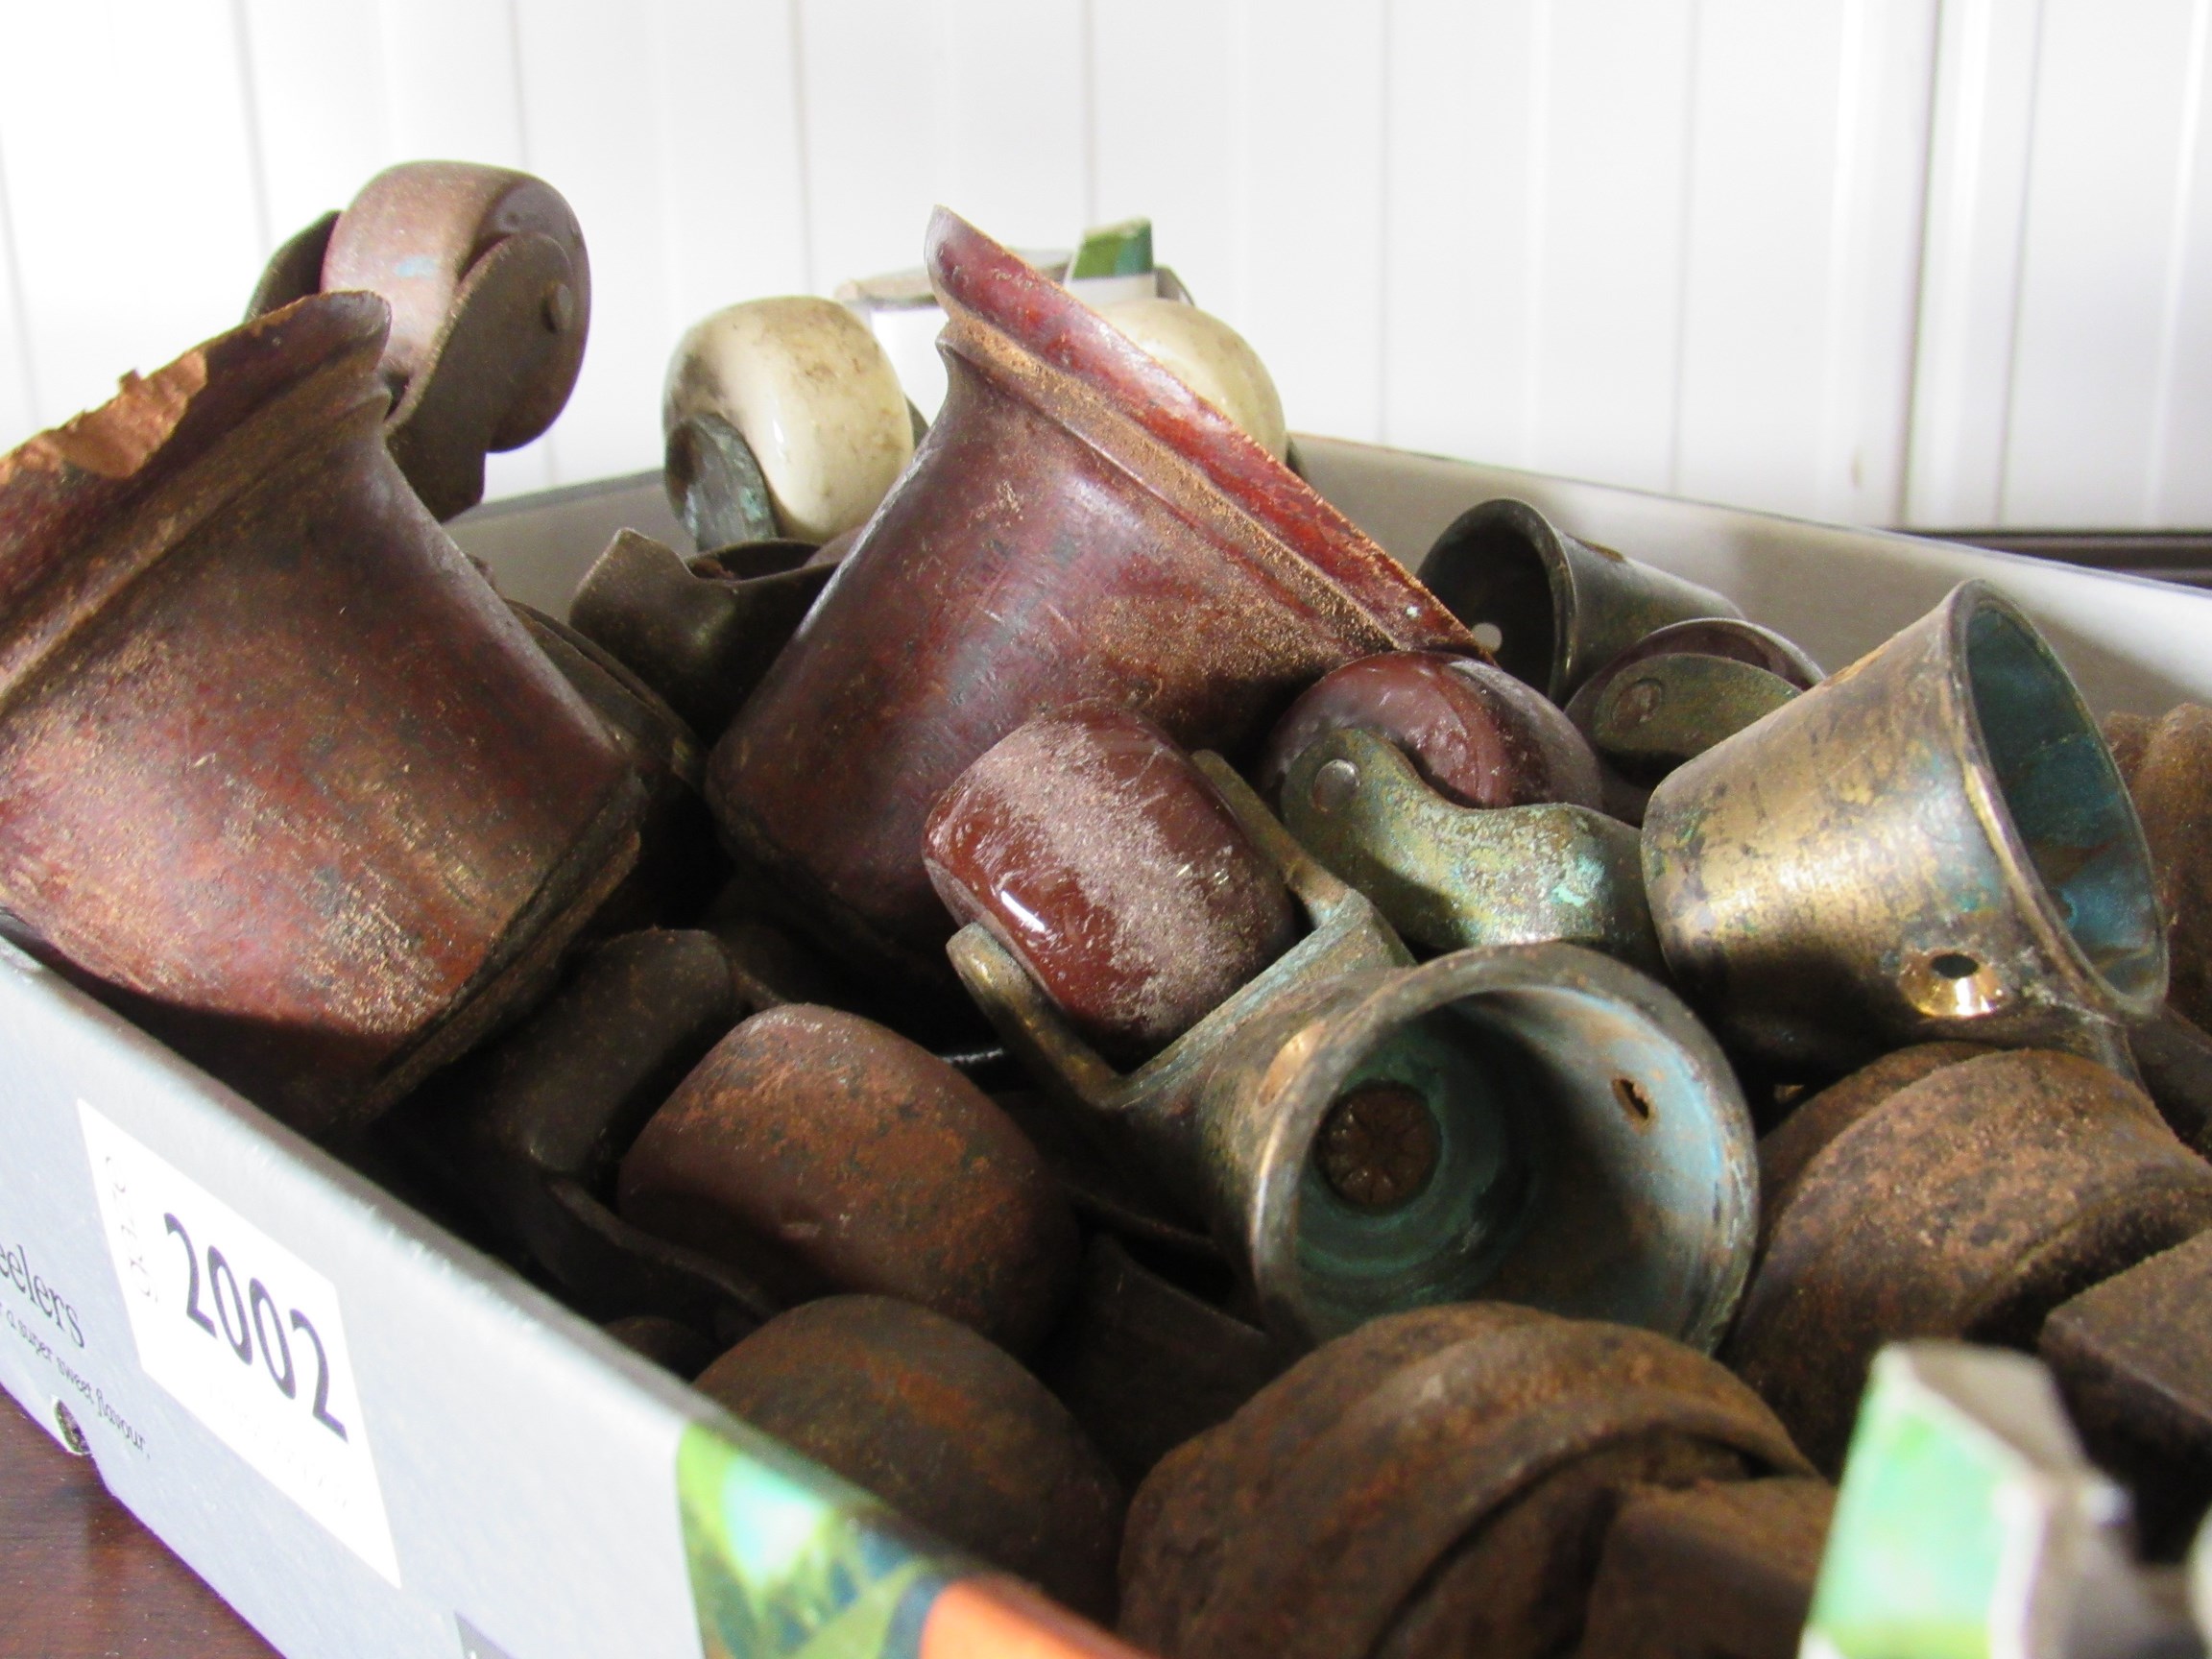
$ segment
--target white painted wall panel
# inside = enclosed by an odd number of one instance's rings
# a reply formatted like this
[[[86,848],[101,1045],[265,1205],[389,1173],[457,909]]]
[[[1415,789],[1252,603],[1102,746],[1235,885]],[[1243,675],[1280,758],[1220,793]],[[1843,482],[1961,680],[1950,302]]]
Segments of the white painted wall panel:
[[[1536,360],[1530,321],[1537,272],[1532,232],[1540,185],[1534,120],[1543,104],[1530,73],[1543,0],[1508,0],[1475,8],[1451,0],[1393,0],[1390,10],[1383,196],[1382,441],[1401,446],[1532,467]]]
[[[269,247],[397,159],[446,155],[533,168],[570,196],[590,237],[596,283],[592,347],[573,403],[548,440],[491,465],[494,494],[652,465],[664,355],[684,325],[722,303],[915,263],[929,206],[942,200],[1018,245],[1066,245],[1085,224],[1147,212],[1161,255],[1270,359],[1295,425],[1817,516],[1915,521],[2212,522],[2212,144],[2202,113],[2212,0],[651,0],[624,12],[565,0],[0,0],[0,445],[103,397],[124,367],[151,368],[235,320]]]
[[[1695,0],[1552,0],[1540,17],[1528,72],[1534,99],[1536,222],[1528,248],[1530,310],[1527,325],[1534,352],[1530,459],[1538,469],[1658,491],[1671,485],[1687,210],[1686,137],[1695,102]]]
[[[2212,524],[2212,125],[2204,110],[2207,75],[2212,72],[2212,44],[2205,39],[2212,9],[2200,3],[2192,17],[2191,81],[2185,97],[2190,132],[2175,201],[2179,227],[2174,239],[2160,358],[2161,384],[2153,418],[2154,434],[2144,517],[2150,524]]]
[[[938,62],[943,79],[939,112],[941,158],[937,175],[938,201],[1019,246],[1070,246],[1089,221],[1089,90],[1084,48],[1087,7],[1079,0],[942,0]],[[917,226],[904,252],[863,269],[840,271],[830,280],[917,261],[922,231]]]
[[[1236,323],[1271,368],[1292,427],[1330,424],[1354,433],[1374,435],[1381,425],[1385,89],[1385,7],[1342,5],[1336,0],[1246,0],[1243,120],[1237,148],[1251,243]]]
[[[31,432],[39,424],[30,351],[28,317],[16,275],[17,266],[12,219],[8,209],[5,151],[0,149],[0,442],[8,435]]]
[[[571,404],[548,437],[554,476],[564,480],[612,475],[659,465],[661,449],[658,416],[664,357],[685,321],[675,315],[666,182],[658,112],[662,95],[661,60],[664,18],[659,7],[643,7],[619,17],[592,0],[534,0],[517,12],[524,151],[528,168],[558,183],[587,231],[593,285],[590,342]]]
[[[1255,246],[1265,247],[1271,231],[1253,221],[1245,193],[1244,149],[1248,141],[1246,9],[1236,0],[1091,0],[1092,209],[1100,223],[1145,213],[1153,219],[1157,255],[1177,270],[1201,304],[1244,326],[1247,271]]]
[[[24,306],[37,421],[47,424],[108,397],[121,372],[156,369],[198,341],[237,322],[262,252],[237,22],[227,0],[90,0],[60,7],[38,0],[0,0],[0,146],[20,303]]]
[[[2193,98],[2202,48],[2196,23],[2202,0],[2139,0],[2121,8],[2087,0],[2046,0],[2026,212],[2012,391],[2002,509],[2011,522],[2126,525],[2145,521],[2162,363],[2177,205],[2184,196],[2183,159],[2193,149]]]
[[[660,69],[652,124],[659,139],[670,308],[679,328],[724,305],[765,295],[811,292],[815,284],[807,260],[807,220],[795,65],[794,9],[784,0],[662,0],[658,44]]]
[[[887,5],[880,0],[800,0],[801,91],[809,228],[809,270],[816,289],[827,290],[842,278],[917,264],[928,212],[947,181],[940,144],[940,18],[934,0]]]
[[[1699,17],[1675,463],[1668,482],[1679,493],[1723,499],[1750,498],[1811,517],[1893,522],[1900,511],[1913,333],[1913,305],[1935,28],[1933,0],[1832,0],[1780,9],[1756,0],[1704,0]]]
[[[386,31],[383,12],[316,0],[242,0],[249,105],[267,221],[257,228],[264,242],[279,242],[327,211],[343,208],[361,184],[380,169],[394,147],[388,107]]]
[[[392,157],[468,158],[504,166],[528,167],[532,150],[524,102],[525,62],[518,55],[526,41],[543,31],[584,22],[586,39],[598,33],[572,12],[538,0],[519,6],[512,0],[375,0],[382,26],[387,144]],[[367,8],[335,0],[338,12],[359,14]],[[636,16],[642,20],[652,9],[639,7]]]

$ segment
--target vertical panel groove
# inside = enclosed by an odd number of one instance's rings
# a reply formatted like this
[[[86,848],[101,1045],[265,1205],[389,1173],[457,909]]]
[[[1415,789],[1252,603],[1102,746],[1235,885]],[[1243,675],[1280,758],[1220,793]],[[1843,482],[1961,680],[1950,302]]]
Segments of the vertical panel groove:
[[[1960,0],[1936,0],[1931,14],[1931,42],[1926,91],[1929,117],[1920,176],[1921,214],[1913,259],[1915,278],[1912,284],[1908,324],[1909,351],[1903,403],[1899,423],[1900,448],[1894,524],[1910,524],[1918,478],[1925,319],[1931,248],[1934,244],[1933,222],[1938,212],[1936,164],[1939,102],[1945,66],[1943,47],[1947,12]]]
[[[815,239],[814,180],[805,74],[805,13],[804,0],[788,0],[790,64],[799,178],[800,228],[805,289],[808,293],[821,294],[822,285],[816,264]]]
[[[2182,305],[2188,268],[2190,211],[2196,181],[2197,160],[2202,122],[2202,100],[2212,0],[2193,0],[2180,139],[2180,158],[2174,190],[2152,399],[2150,454],[2145,472],[2141,514],[2145,523],[2155,523],[2164,489],[2174,414],[2173,399],[2182,323]]]
[[[2022,342],[2022,299],[2032,213],[2032,192],[2025,194],[2018,219],[2009,285],[2013,297],[2006,349],[1999,431],[2003,434],[1999,455],[1996,500],[1998,523],[2010,523],[2015,432],[2015,397]],[[2041,110],[2044,77],[2045,6],[2042,0],[2035,0],[2024,151],[2031,171],[2035,151],[2035,132]]]
[[[1692,0],[1688,14],[1687,66],[1681,138],[1683,185],[1680,216],[1683,229],[1677,253],[1671,423],[1667,445],[1667,489],[1679,492],[1683,469],[1693,276],[1694,229],[1698,200],[1696,144],[1701,53],[1704,30],[1704,0]]]
[[[268,173],[259,110],[259,101],[252,53],[250,23],[246,13],[246,0],[230,0],[232,37],[241,90],[250,189],[256,232],[264,257],[274,252],[277,238],[272,220]]]
[[[14,337],[14,347],[23,391],[23,416],[35,427],[43,421],[44,407],[32,352],[32,330],[14,224],[10,204],[5,153],[0,151],[0,268],[4,268],[11,315],[5,320]],[[0,448],[12,448],[15,445],[11,435],[0,434]]]
[[[1101,224],[1099,175],[1099,108],[1095,0],[1081,0],[1078,14],[1081,58],[1082,121],[1082,165],[1084,224],[1086,228]]]
[[[673,125],[678,105],[668,79],[669,53],[665,49],[668,20],[665,0],[640,9],[638,27],[645,37],[652,84],[657,96],[652,124],[658,175],[661,180],[671,180],[678,135]],[[673,321],[675,329],[686,328],[693,320],[684,315],[684,267],[680,211],[672,210],[663,193],[657,228],[662,252],[659,274],[663,315]]]
[[[1548,225],[1543,209],[1547,204],[1551,94],[1551,45],[1554,0],[1538,0],[1530,29],[1528,78],[1530,91],[1528,111],[1527,197],[1529,208],[1526,250],[1526,312],[1521,370],[1521,439],[1515,464],[1525,468],[1536,465],[1543,410],[1540,369],[1547,314],[1546,285]]]
[[[1862,254],[1861,196],[1864,187],[1865,158],[1862,154],[1866,103],[1872,92],[1868,68],[1870,19],[1867,0],[1845,0],[1839,23],[1838,82],[1828,236],[1821,399],[1815,487],[1822,514],[1846,517],[1863,477],[1860,419],[1864,381],[1863,357],[1871,343],[1863,337],[1862,285],[1855,281]],[[1896,503],[1887,501],[1877,518],[1884,522],[1894,517]]]
[[[522,170],[533,170],[533,151],[528,94],[524,64],[523,38],[520,12],[521,0],[508,0],[507,11],[508,31],[518,151]]]
[[[1384,0],[1379,10],[1379,36],[1377,104],[1381,129],[1377,154],[1378,235],[1376,242],[1377,276],[1374,299],[1377,312],[1376,348],[1374,358],[1376,430],[1368,436],[1375,442],[1387,442],[1390,402],[1390,366],[1392,346],[1391,264],[1394,200],[1391,181],[1394,125],[1392,117],[1391,80],[1395,35],[1391,24],[1397,0]]]

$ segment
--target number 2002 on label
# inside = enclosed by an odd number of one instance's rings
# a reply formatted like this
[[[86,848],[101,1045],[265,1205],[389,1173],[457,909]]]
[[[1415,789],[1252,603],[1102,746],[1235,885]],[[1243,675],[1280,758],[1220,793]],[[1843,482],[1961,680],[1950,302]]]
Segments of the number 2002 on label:
[[[219,1247],[209,1243],[204,1249],[205,1274],[202,1272],[202,1255],[182,1221],[173,1213],[163,1214],[166,1232],[180,1240],[189,1276],[183,1313],[210,1338],[227,1343],[241,1364],[252,1368],[257,1349],[270,1382],[287,1399],[299,1399],[301,1382],[288,1332],[303,1335],[312,1351],[315,1374],[308,1406],[314,1419],[341,1440],[348,1438],[346,1426],[329,1411],[329,1367],[324,1344],[310,1317],[296,1308],[280,1311],[276,1299],[258,1278],[249,1278],[242,1291],[236,1272]]]

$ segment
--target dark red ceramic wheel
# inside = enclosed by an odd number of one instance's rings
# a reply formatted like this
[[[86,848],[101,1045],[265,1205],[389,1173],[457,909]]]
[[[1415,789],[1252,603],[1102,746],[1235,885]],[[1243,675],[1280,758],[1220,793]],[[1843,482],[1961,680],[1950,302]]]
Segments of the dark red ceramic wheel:
[[[1493,807],[1557,802],[1602,807],[1599,767],[1586,741],[1559,709],[1503,669],[1473,658],[1437,651],[1397,651],[1369,656],[1328,673],[1304,693],[1276,726],[1263,754],[1258,777],[1262,793],[1274,800],[1290,764],[1315,740],[1332,731],[1354,727],[1376,732],[1404,751],[1433,788],[1464,805]]]
[[[1183,1032],[1279,955],[1297,931],[1296,912],[1280,874],[1262,857],[1202,773],[1156,726],[1118,708],[1090,706],[1025,723],[981,757],[939,800],[926,827],[924,861],[937,892],[959,922],[979,921],[1005,944],[1080,1031],[1103,1050],[1125,1061],[1151,1053]]]

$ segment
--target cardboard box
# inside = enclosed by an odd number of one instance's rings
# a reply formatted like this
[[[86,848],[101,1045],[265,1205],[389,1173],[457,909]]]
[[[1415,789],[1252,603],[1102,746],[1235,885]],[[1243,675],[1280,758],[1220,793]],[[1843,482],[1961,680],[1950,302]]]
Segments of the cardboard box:
[[[286,1655],[481,1656],[1046,1654],[1105,1646],[1103,1638],[921,1540],[867,1499],[743,1427],[287,1130],[12,949],[0,950],[0,1382],[56,1435],[80,1435],[111,1489]],[[1459,510],[1499,493],[1527,497],[1570,530],[1722,589],[1834,669],[1874,646],[1971,575],[1998,583],[2044,627],[2097,709],[2158,712],[2179,699],[2212,700],[2212,594],[1877,533],[1838,529],[1310,438],[1300,447],[1312,482],[1403,559],[1414,560]],[[582,569],[621,524],[677,536],[654,476],[481,510],[455,529],[512,596],[560,613]]]

